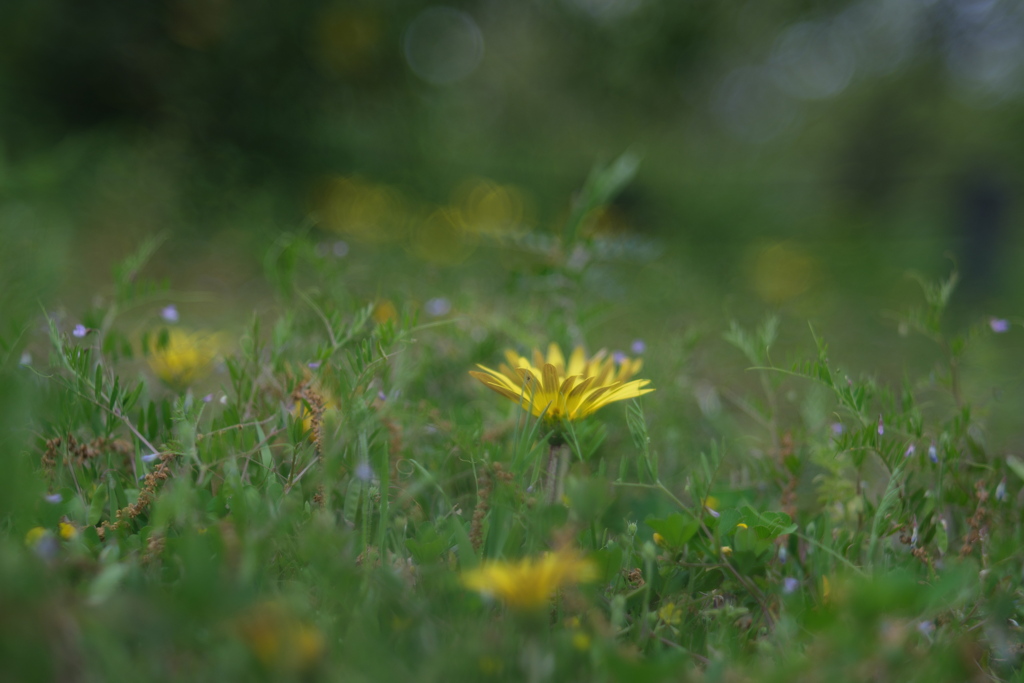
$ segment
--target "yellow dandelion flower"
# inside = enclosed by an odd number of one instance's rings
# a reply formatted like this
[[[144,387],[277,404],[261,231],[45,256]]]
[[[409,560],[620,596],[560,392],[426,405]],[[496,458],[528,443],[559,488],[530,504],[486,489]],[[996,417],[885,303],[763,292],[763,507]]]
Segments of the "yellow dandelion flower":
[[[546,357],[535,349],[530,359],[509,350],[505,353],[508,364],[501,364],[498,371],[479,365],[481,371],[470,371],[471,375],[496,392],[517,403],[537,417],[543,415],[548,421],[577,420],[586,417],[609,403],[637,397],[655,390],[647,387],[649,380],[629,380],[642,368],[642,359],[611,358],[603,350],[588,358],[582,347],[576,347],[567,362],[559,346],[553,343],[549,347]]]
[[[590,561],[570,551],[561,551],[546,554],[538,558],[526,558],[517,562],[494,561],[485,563],[479,568],[465,572],[462,576],[462,583],[467,588],[499,599],[514,609],[529,610],[545,606],[556,589],[562,586],[592,581],[597,578],[596,568]]]
[[[221,335],[204,333],[187,333],[178,329],[171,329],[168,334],[167,346],[152,348],[148,360],[150,367],[159,378],[176,390],[184,389],[206,375],[220,352],[221,342]]]
[[[72,524],[65,522],[59,522],[59,533],[62,539],[66,540],[70,540],[74,538],[78,535],[78,529]]]

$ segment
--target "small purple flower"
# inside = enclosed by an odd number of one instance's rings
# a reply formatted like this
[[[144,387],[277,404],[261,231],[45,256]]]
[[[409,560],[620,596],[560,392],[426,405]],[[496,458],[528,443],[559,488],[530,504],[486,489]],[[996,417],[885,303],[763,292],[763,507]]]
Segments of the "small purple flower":
[[[990,330],[995,333],[1006,333],[1009,329],[1009,323],[1006,319],[1002,319],[993,317],[989,321]]]
[[[884,426],[883,419],[881,415],[879,415],[878,422],[877,430],[877,434],[880,436],[884,435]]]
[[[788,595],[794,593],[799,586],[799,580],[793,577],[785,577],[783,584],[783,593]]]
[[[780,546],[778,552],[778,558],[780,563],[785,564],[788,558],[788,554],[787,550],[785,546]]]
[[[48,503],[55,504],[61,503],[63,499],[61,493],[55,493],[44,496],[44,498]]]
[[[349,245],[344,240],[340,240],[333,243],[332,250],[335,257],[341,258],[345,257],[349,252]]]
[[[615,351],[612,355],[612,359],[614,363],[620,365],[625,362],[627,358],[626,354],[621,351]]]
[[[213,401],[214,397],[212,393],[209,393],[202,398],[203,403],[210,403]]]
[[[177,323],[179,320],[179,312],[174,304],[170,304],[162,309],[160,315],[166,321],[172,323]]]
[[[159,457],[159,453],[153,453],[147,454],[142,456],[141,458],[143,462],[148,463],[155,461]]]
[[[382,401],[386,401],[387,400],[387,396],[385,392],[381,390],[382,391],[378,391],[377,398]]]
[[[646,345],[644,341],[640,339],[637,339],[632,342],[631,347],[631,353],[638,355],[643,354],[646,350]]]
[[[308,362],[307,366],[311,369],[315,370],[320,368],[323,362],[319,361]]]
[[[82,324],[77,324],[72,331],[72,335],[77,338],[83,338],[88,334],[89,330]]]
[[[364,461],[358,464],[355,471],[356,478],[364,482],[369,482],[373,476],[373,472],[371,467],[368,462]]]
[[[838,436],[842,434],[844,430],[844,428],[842,424],[838,422],[831,424],[831,430],[834,435]]]
[[[720,517],[720,513],[716,511],[709,507],[705,506],[705,511],[710,514],[713,518],[718,518]]]
[[[929,445],[928,454],[929,460],[933,463],[937,463],[938,461],[937,449],[934,443]]]
[[[995,497],[997,501],[1004,501],[1006,498],[1006,479],[1005,476],[997,486],[995,493]]]
[[[451,311],[452,306],[449,300],[443,297],[436,297],[428,300],[425,304],[425,309],[428,315],[434,317],[438,317],[446,315]]]
[[[30,352],[24,351],[21,355],[19,361],[19,365],[26,366],[31,365],[32,361],[32,356]]]
[[[935,624],[931,621],[926,620],[918,623],[917,629],[922,635],[926,636],[930,636],[935,630]]]
[[[915,446],[912,442],[911,444],[909,444],[904,453],[904,457],[907,458],[913,456],[916,450]]]
[[[32,548],[36,555],[42,559],[47,561],[51,561],[56,557],[59,550],[59,543],[57,539],[50,535],[41,538]]]

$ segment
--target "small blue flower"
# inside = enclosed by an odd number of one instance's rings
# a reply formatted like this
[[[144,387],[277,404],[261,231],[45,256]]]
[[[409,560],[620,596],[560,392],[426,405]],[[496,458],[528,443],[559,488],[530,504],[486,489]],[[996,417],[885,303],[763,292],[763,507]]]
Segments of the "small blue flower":
[[[447,299],[443,297],[436,297],[428,300],[425,304],[425,311],[432,317],[438,317],[446,315],[451,311],[452,307],[451,302]]]
[[[909,444],[904,453],[904,457],[907,458],[913,456],[916,450],[915,446],[912,442],[911,444]]]
[[[632,353],[638,355],[643,354],[646,350],[646,345],[644,341],[640,339],[637,339],[632,342],[631,347]]]
[[[627,360],[626,354],[621,351],[615,351],[612,355],[612,359],[616,364],[620,365]]]
[[[211,403],[214,398],[214,394],[210,393],[201,398],[204,403]]]
[[[997,486],[995,493],[995,497],[997,501],[1004,501],[1006,498],[1006,478],[1004,477]]]
[[[377,395],[378,399],[382,401],[386,401],[387,400],[387,396],[385,392],[381,390],[380,392],[379,390]]]
[[[335,257],[342,258],[346,256],[349,252],[349,245],[343,240],[335,241],[332,247],[332,251]]]
[[[19,361],[19,365],[26,366],[31,365],[32,361],[32,356],[30,352],[24,351],[21,355]]]
[[[315,370],[320,368],[323,362],[319,361],[308,362],[307,366],[311,369]]]
[[[142,461],[148,463],[155,461],[159,457],[159,453],[153,453],[147,454],[141,457]]]
[[[48,503],[55,504],[61,503],[63,499],[62,495],[59,493],[50,494],[45,496],[44,498]]]
[[[793,577],[785,577],[783,584],[783,593],[788,595],[794,593],[799,586],[799,580]]]
[[[174,304],[170,304],[162,309],[160,315],[166,321],[172,323],[177,323],[179,320],[179,312]]]
[[[879,415],[878,422],[877,430],[877,434],[880,436],[884,435],[884,426],[883,419],[881,415]]]
[[[1006,319],[1002,319],[993,317],[989,321],[990,330],[995,333],[1006,333],[1009,329],[1009,323]]]
[[[928,454],[929,460],[933,463],[937,463],[938,461],[937,449],[934,443],[929,445]]]
[[[369,482],[373,476],[373,472],[371,467],[368,462],[364,461],[358,464],[355,471],[356,478],[364,482]]]
[[[838,422],[831,424],[831,430],[834,435],[838,436],[842,434],[844,430],[844,428],[842,424]]]
[[[88,334],[89,330],[85,326],[81,324],[77,324],[72,331],[72,335],[77,338],[83,338]]]

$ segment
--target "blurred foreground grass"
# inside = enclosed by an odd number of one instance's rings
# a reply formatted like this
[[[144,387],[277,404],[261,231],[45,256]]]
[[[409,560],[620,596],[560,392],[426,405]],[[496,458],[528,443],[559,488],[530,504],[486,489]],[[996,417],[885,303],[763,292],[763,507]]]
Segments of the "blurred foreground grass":
[[[926,278],[888,296],[884,323],[866,330],[848,324],[864,307],[813,285],[822,257],[783,243],[750,255],[750,286],[729,290],[669,246],[614,227],[612,201],[636,171],[629,156],[593,173],[553,232],[521,230],[523,208],[512,189],[491,182],[463,188],[456,202],[419,211],[424,225],[414,238],[396,239],[393,190],[361,181],[334,182],[320,194],[316,225],[238,245],[245,274],[231,292],[206,290],[195,273],[159,272],[160,240],[150,240],[115,267],[112,286],[76,293],[74,308],[54,307],[49,255],[21,247],[6,264],[0,401],[5,472],[0,485],[0,680],[529,680],[1008,680],[1020,676],[1023,463],[1012,454],[1020,447],[1019,319],[966,309],[949,319],[958,277]],[[547,400],[615,380],[649,380],[653,393],[608,391],[594,416],[547,409]],[[503,398],[469,375],[479,365],[497,369],[509,347],[535,365],[530,375],[509,369]],[[568,361],[530,353],[558,343]],[[587,368],[568,355],[576,346],[589,348]],[[517,407],[516,386],[532,411]]]

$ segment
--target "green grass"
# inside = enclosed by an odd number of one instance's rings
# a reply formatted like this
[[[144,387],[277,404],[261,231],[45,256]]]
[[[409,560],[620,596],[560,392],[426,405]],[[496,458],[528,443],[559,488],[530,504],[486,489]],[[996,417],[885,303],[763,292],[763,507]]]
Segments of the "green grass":
[[[146,274],[159,242],[148,242],[121,265],[90,308],[61,315],[14,307],[3,337],[0,403],[5,470],[0,489],[0,680],[414,680],[421,681],[902,680],[1008,680],[1020,676],[1023,463],[1009,452],[1021,440],[1017,424],[991,426],[989,416],[1016,410],[991,399],[1001,361],[1010,358],[1020,323],[998,336],[980,314],[962,328],[947,319],[957,277],[922,284],[915,305],[897,315],[877,343],[905,354],[863,374],[832,353],[827,336],[787,315],[722,325],[711,315],[682,326],[647,279],[668,272],[664,261],[624,239],[597,236],[590,222],[636,169],[628,157],[591,175],[562,230],[539,236],[479,236],[483,257],[442,274],[375,246],[341,259],[317,247],[336,238],[307,227],[266,246],[260,301],[215,331],[230,339],[207,375],[181,388],[162,384],[147,359],[171,351],[171,327],[196,328],[188,298]],[[560,500],[545,501],[551,429],[469,377],[477,362],[495,367],[504,348],[629,346],[631,331],[650,324],[642,373],[657,391],[640,399],[610,405],[565,433],[570,455],[557,473]],[[598,581],[563,589],[537,614],[521,614],[463,588],[459,573],[490,560],[515,560],[567,545],[580,549],[597,566]],[[450,312],[425,304],[437,282],[448,287]],[[171,302],[183,312],[177,324],[158,315]],[[900,332],[918,341],[900,348]]]

